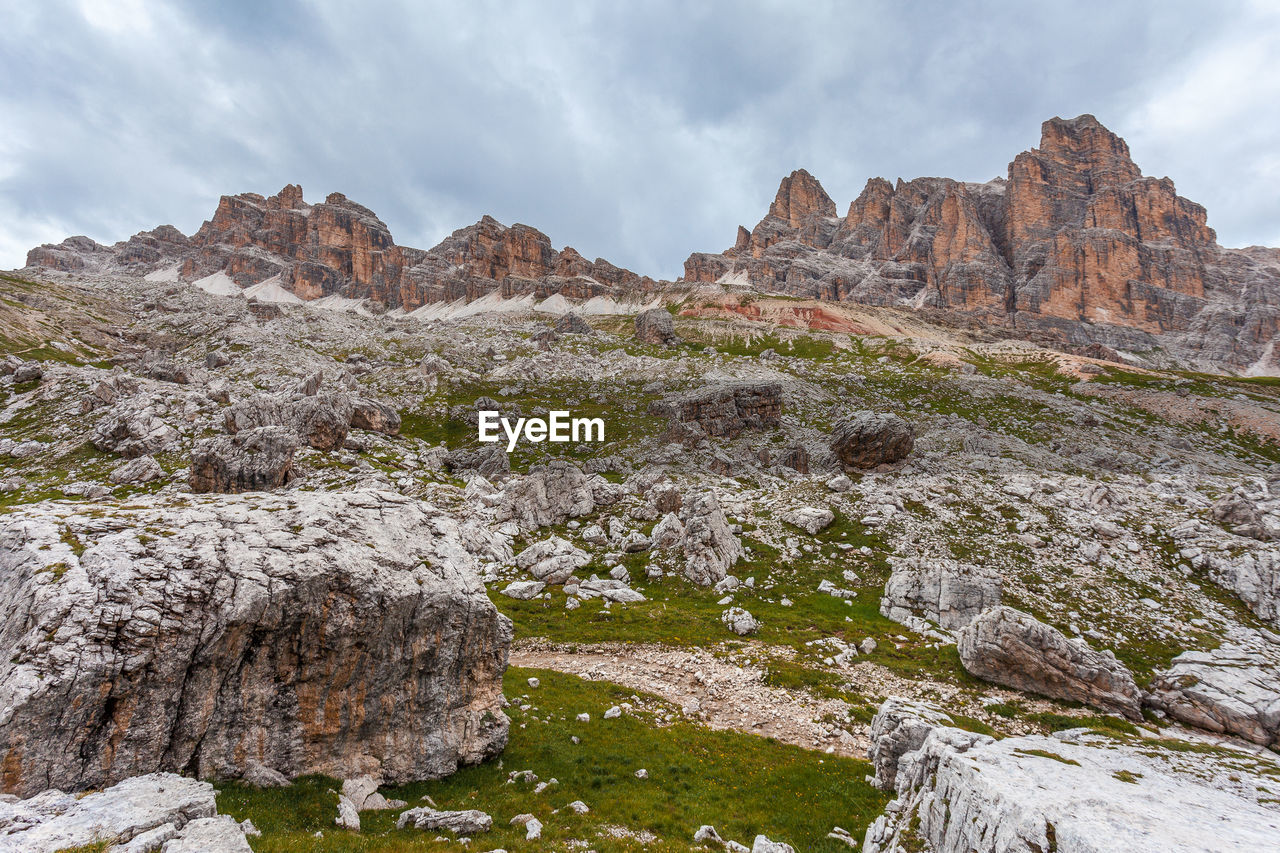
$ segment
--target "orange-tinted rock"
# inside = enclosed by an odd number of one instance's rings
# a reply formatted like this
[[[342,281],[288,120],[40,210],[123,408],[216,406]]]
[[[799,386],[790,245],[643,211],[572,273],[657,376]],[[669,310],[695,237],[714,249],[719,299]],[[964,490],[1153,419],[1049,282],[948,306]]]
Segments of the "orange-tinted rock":
[[[684,281],[712,282],[731,278],[764,290],[869,304],[961,311],[1018,332],[1074,344],[1098,343],[1126,350],[1172,349],[1194,358],[1280,373],[1280,269],[1268,260],[1276,250],[1219,248],[1202,207],[1177,195],[1172,181],[1142,176],[1124,141],[1088,115],[1044,122],[1040,147],[1016,156],[1006,178],[975,185],[937,177],[892,183],[872,178],[835,228],[830,227],[829,199],[814,178],[801,170],[784,179],[769,213],[745,240],[741,230],[733,248],[719,255],[696,253],[686,261]]]

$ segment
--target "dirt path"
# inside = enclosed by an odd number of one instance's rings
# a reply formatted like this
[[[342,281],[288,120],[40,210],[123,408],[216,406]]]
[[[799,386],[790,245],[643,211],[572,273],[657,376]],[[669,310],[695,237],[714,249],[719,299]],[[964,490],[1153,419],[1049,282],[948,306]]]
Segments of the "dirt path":
[[[799,747],[865,759],[869,741],[866,727],[855,724],[847,716],[849,705],[839,700],[816,698],[805,693],[765,685],[764,672],[742,659],[719,657],[703,649],[676,649],[658,646],[598,646],[570,648],[530,640],[516,643],[509,658],[512,666],[546,668],[575,675],[590,680],[605,680],[637,690],[655,694],[681,708],[687,717],[696,719],[717,730],[732,730],[770,737]]]

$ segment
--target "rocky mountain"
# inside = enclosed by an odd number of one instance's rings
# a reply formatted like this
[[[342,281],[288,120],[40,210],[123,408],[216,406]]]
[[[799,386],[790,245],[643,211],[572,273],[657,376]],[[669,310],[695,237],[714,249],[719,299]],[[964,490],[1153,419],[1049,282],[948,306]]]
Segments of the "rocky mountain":
[[[801,169],[784,178],[769,212],[750,232],[740,226],[734,246],[720,254],[693,253],[685,263],[686,281],[733,283],[767,291],[875,305],[945,310],[1066,344],[1099,344],[1135,352],[1169,349],[1183,358],[1269,373],[1280,371],[1280,249],[1219,247],[1203,207],[1177,195],[1172,180],[1143,176],[1125,142],[1088,114],[1069,120],[1055,118],[1043,123],[1040,147],[1017,155],[1004,177],[982,184],[929,177],[894,183],[873,177],[842,218],[816,178]]]
[[[929,177],[895,183],[873,177],[842,218],[817,179],[801,168],[784,179],[767,214],[752,230],[740,227],[733,247],[719,254],[695,253],[685,261],[683,281],[930,312],[1058,347],[1103,346],[1163,363],[1267,375],[1280,373],[1280,248],[1221,248],[1201,206],[1178,196],[1171,179],[1143,176],[1124,141],[1089,115],[1044,122],[1040,147],[1017,155],[1004,177],[983,184]],[[291,184],[272,197],[249,193],[222,197],[214,214],[191,238],[166,225],[108,247],[82,236],[30,250],[26,268],[95,274],[113,272],[204,282],[205,289],[224,294],[244,291],[266,301],[341,298],[407,310],[488,296],[584,299],[604,296],[635,299],[675,287],[597,259],[590,262],[569,246],[558,252],[545,234],[527,225],[505,226],[488,216],[455,232],[429,251],[396,245],[386,224],[370,210],[334,192],[318,205],[305,202],[301,187]]]
[[[322,203],[307,204],[300,186],[290,184],[271,197],[248,193],[222,197],[212,218],[189,238],[168,224],[108,247],[82,236],[30,250],[26,267],[84,273],[149,274],[160,279],[199,281],[221,274],[208,289],[267,287],[268,300],[293,297],[305,301],[333,296],[370,301],[386,307],[412,310],[426,304],[459,299],[470,301],[497,291],[505,298],[528,294],[543,298],[557,293],[578,300],[629,290],[653,289],[654,281],[599,259],[590,262],[570,246],[558,252],[544,233],[525,225],[505,226],[488,216],[457,231],[429,251],[397,245],[385,223],[369,209],[334,192]]]

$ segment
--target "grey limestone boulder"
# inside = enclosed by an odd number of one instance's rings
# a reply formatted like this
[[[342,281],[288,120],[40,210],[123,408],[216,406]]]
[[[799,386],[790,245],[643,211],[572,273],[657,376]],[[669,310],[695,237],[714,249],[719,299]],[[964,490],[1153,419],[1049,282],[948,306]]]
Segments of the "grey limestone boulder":
[[[965,669],[980,678],[1020,690],[1038,693],[1054,698],[1080,702],[1101,710],[1140,720],[1142,695],[1128,669],[1108,651],[1097,652],[1080,639],[1069,639],[1059,631],[1014,608],[1003,606],[986,611],[958,633],[958,651]]]
[[[4,792],[29,795],[53,786],[69,791],[101,788],[138,774],[177,770],[207,778],[239,778],[255,761],[288,775],[369,773],[392,783],[439,777],[503,749],[509,724],[501,709],[501,685],[512,628],[490,603],[456,521],[430,506],[390,492],[357,491],[191,497],[176,503],[136,501],[128,507],[46,503],[11,512],[0,522],[0,605],[9,616],[0,627],[0,746]]]

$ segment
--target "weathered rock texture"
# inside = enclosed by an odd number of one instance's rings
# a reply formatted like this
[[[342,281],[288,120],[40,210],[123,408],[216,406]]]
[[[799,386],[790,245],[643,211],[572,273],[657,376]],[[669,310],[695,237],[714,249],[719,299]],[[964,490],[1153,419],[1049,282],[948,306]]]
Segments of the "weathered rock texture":
[[[723,510],[712,492],[700,492],[689,496],[684,502],[682,514],[685,533],[684,546],[686,557],[683,573],[686,578],[699,586],[710,586],[724,579],[728,571],[746,552],[738,538],[730,529]]]
[[[1069,639],[1055,629],[1014,608],[1003,606],[989,610],[961,629],[958,635],[958,649],[962,664],[970,673],[999,684],[1060,699],[1081,702],[1104,711],[1121,714],[1132,719],[1141,719],[1141,694],[1130,672],[1108,651],[1095,651],[1079,639]]]
[[[914,447],[914,427],[897,415],[867,411],[860,411],[847,416],[839,421],[833,429],[831,448],[842,464],[851,468],[866,469],[899,461],[907,456]]]
[[[1133,352],[1168,346],[1202,362],[1280,371],[1280,249],[1222,249],[1207,224],[1204,208],[1177,195],[1171,180],[1142,176],[1124,141],[1087,114],[1068,120],[1055,118],[1043,123],[1040,147],[1017,155],[1004,177],[982,184],[927,177],[893,183],[873,177],[842,218],[813,176],[801,170],[784,179],[769,213],[750,233],[741,228],[734,246],[721,254],[694,254],[686,261],[684,279],[693,282],[733,281],[772,291],[879,305],[956,310],[984,321],[1078,345],[1096,343]]]
[[[899,760],[906,754],[918,750],[930,732],[936,727],[953,723],[952,719],[943,712],[926,704],[897,697],[890,697],[884,701],[871,722],[871,745],[867,755],[874,767],[874,785],[880,789],[891,791],[895,789]]]
[[[1001,603],[1002,582],[998,576],[979,567],[942,560],[911,560],[895,566],[885,588],[880,607],[883,616],[917,630],[927,629],[931,623],[951,632],[962,628],[983,612]]]
[[[1185,724],[1210,731],[1238,736],[1255,743],[1280,751],[1280,646],[1264,641],[1249,646],[1228,644],[1209,652],[1187,651],[1174,658],[1168,670],[1155,674],[1145,702]]]
[[[1271,780],[1258,786],[1240,779],[1242,773],[1272,773],[1276,763],[1244,753],[1207,753],[1169,747],[1157,740],[1127,746],[1101,734],[1063,733],[1058,737],[1027,736],[998,739],[939,725],[927,733],[918,747],[901,754],[893,774],[897,797],[866,831],[863,853],[903,853],[923,850],[932,853],[1083,853],[1191,851],[1260,850],[1272,848],[1280,820],[1274,797],[1280,786]],[[894,737],[896,729],[884,729],[885,736]]]
[[[81,796],[50,789],[26,800],[0,804],[0,853],[44,853],[87,848],[104,840],[114,842],[108,850],[145,851],[166,851],[200,851],[204,853],[250,853],[250,848],[238,823],[228,815],[217,816],[214,787],[209,783],[166,772],[128,778],[107,789]]]
[[[641,342],[659,344],[671,344],[677,342],[673,321],[670,313],[664,308],[652,308],[638,314],[634,321],[634,330],[635,338]]]
[[[556,294],[582,299],[624,291],[651,291],[655,282],[602,260],[588,261],[570,247],[557,252],[546,235],[526,225],[505,226],[486,215],[478,223],[458,230],[429,251],[396,245],[388,228],[372,211],[336,192],[317,205],[305,202],[301,187],[290,184],[272,197],[249,193],[222,197],[213,216],[190,239],[168,225],[107,247],[85,237],[73,237],[57,245],[45,245],[28,252],[27,266],[71,272],[126,272],[139,275],[175,268],[175,276],[194,281],[221,272],[242,289],[267,283],[306,301],[331,296],[374,300],[389,307],[417,308],[426,303],[476,298],[494,292],[506,297],[528,294],[544,297]]]
[[[292,478],[293,457],[298,445],[297,437],[291,430],[280,426],[266,426],[244,430],[232,435],[200,439],[193,448],[189,476],[189,486],[193,492],[233,493],[274,489],[288,484]]]
[[[510,624],[489,602],[455,521],[427,505],[388,492],[365,492],[203,497],[176,504],[98,511],[91,505],[42,504],[10,513],[0,527],[0,600],[8,617],[0,628],[0,787],[25,796],[52,787],[74,790],[102,787],[133,775],[165,770],[212,778],[238,778],[254,760],[283,773],[372,774],[389,782],[439,777],[493,754],[505,745],[508,723],[501,710],[501,680],[511,636]]]
[[[678,424],[687,425],[696,424],[702,435],[713,437],[734,437],[746,429],[771,429],[780,425],[782,408],[782,390],[779,382],[738,382],[713,385],[669,396],[651,403],[648,410],[651,414],[667,417]]]

